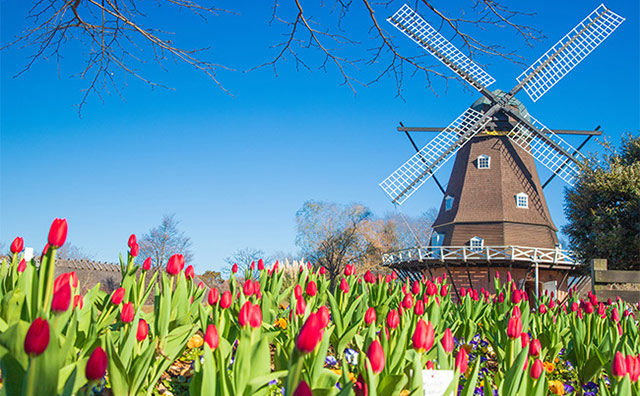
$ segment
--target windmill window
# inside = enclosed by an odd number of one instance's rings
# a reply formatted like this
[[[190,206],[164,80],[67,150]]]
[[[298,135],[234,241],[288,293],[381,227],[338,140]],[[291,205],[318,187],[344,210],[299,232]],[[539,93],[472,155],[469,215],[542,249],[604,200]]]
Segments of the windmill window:
[[[518,193],[520,194],[516,194],[516,206],[519,208],[528,208],[528,195],[525,193]]]
[[[481,237],[473,236],[475,237],[471,238],[469,244],[471,248],[471,250],[477,252],[482,251],[484,241]]]
[[[480,169],[489,169],[490,167],[490,157],[487,155],[481,155],[477,157],[477,168]]]
[[[454,199],[454,197],[450,196],[446,196],[445,199],[445,210],[447,211],[451,210],[453,205]]]
[[[431,246],[434,247],[438,247],[443,246],[444,238],[445,234],[443,233],[434,232],[432,235],[431,242]]]

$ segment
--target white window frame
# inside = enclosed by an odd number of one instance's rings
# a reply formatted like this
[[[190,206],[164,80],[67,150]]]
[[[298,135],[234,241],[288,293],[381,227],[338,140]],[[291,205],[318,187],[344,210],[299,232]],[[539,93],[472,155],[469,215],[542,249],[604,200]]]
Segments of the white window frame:
[[[491,160],[490,156],[483,154],[479,156],[478,156],[476,160],[478,169],[490,169],[490,160]],[[484,160],[486,160],[486,166],[484,166]]]
[[[452,209],[455,198],[453,196],[447,195],[444,200],[445,202],[445,211],[449,211]]]
[[[522,192],[515,195],[516,205],[517,208],[528,208],[528,194]]]
[[[475,236],[470,239],[469,244],[471,251],[478,252],[482,251],[482,250],[484,246],[484,239],[477,236]]]

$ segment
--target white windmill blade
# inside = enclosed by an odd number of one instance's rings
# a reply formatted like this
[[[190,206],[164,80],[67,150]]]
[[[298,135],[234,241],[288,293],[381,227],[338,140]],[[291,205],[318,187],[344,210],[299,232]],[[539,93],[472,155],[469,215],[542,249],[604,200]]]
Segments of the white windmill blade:
[[[435,57],[478,90],[491,85],[496,80],[469,58],[430,25],[416,12],[406,4],[405,4],[392,16],[386,20]]]
[[[541,97],[585,58],[611,34],[625,19],[610,10],[602,4],[560,40],[519,76],[516,79],[535,103]]]
[[[391,199],[393,203],[401,204],[410,196],[434,173],[467,142],[490,121],[491,117],[469,108],[400,167],[383,181],[379,185]]]
[[[540,137],[539,133],[533,130],[523,123],[519,121],[510,132],[507,136],[513,141],[559,177],[573,187],[575,179],[579,172],[579,165],[559,150],[546,142]],[[582,154],[559,136],[547,128],[534,118],[530,116],[531,123],[543,134],[556,144],[579,160],[583,159]]]

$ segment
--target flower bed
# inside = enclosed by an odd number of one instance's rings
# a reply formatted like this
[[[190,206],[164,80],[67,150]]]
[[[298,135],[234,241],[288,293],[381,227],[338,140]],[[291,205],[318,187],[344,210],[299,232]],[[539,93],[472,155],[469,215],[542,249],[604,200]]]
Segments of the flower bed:
[[[452,299],[446,277],[408,283],[396,279],[395,273],[355,275],[355,267],[348,265],[332,291],[324,270],[308,264],[284,286],[286,276],[276,263],[267,269],[261,259],[238,283],[235,268],[231,276],[230,290],[222,293],[193,282],[194,271],[178,253],[169,259],[165,269],[148,276],[139,276],[151,270],[149,260],[134,264],[138,251],[135,235],[130,238],[127,259],[121,261],[122,281],[117,291],[107,295],[96,286],[83,295],[74,272],[54,277],[56,249],[65,244],[67,221],[56,219],[50,230],[48,247],[39,264],[22,258],[23,239],[17,238],[11,246],[12,256],[0,266],[0,357],[4,395],[172,394],[221,395],[423,395],[423,370],[451,370],[454,374],[445,394],[526,395],[568,394],[639,395],[640,345],[638,323],[623,301],[598,302],[593,294],[583,301],[573,294],[562,304],[549,294],[532,303],[511,279],[494,279],[495,296],[484,290],[461,290],[461,302]],[[153,310],[142,307],[153,292]]]

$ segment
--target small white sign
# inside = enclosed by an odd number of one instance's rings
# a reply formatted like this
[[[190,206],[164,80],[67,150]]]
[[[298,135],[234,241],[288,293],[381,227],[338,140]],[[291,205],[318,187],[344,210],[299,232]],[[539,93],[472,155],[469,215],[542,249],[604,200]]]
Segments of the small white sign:
[[[423,370],[422,374],[423,376],[423,382],[424,396],[455,396],[453,391],[448,395],[443,394],[454,379],[454,371],[450,370]]]
[[[24,251],[24,257],[25,261],[29,261],[33,258],[34,254],[33,248],[31,247],[27,247]]]

